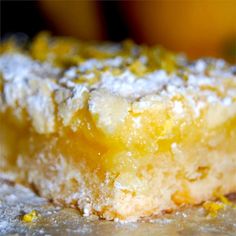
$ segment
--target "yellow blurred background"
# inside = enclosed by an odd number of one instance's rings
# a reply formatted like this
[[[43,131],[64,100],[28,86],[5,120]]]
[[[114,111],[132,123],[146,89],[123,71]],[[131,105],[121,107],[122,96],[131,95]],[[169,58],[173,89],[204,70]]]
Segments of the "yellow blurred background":
[[[145,1],[133,1],[119,1],[115,6],[119,8],[120,15],[128,28],[130,36],[136,41],[140,43],[151,44],[160,44],[171,50],[183,52],[187,53],[190,57],[211,56],[221,57],[223,56],[229,59],[235,59],[236,47],[236,0],[167,0]],[[107,36],[106,21],[111,20],[105,18],[103,14],[103,8],[98,1],[72,1],[64,0],[56,1],[40,0],[40,7],[47,17],[53,24],[59,33],[74,36],[84,39],[106,40],[110,38]],[[110,7],[111,15],[114,8]]]
[[[192,58],[208,56],[223,57],[231,61],[236,63],[236,0],[123,0],[118,1],[96,0],[32,0],[28,1],[16,0],[9,1],[1,1],[1,38],[19,32],[21,36],[23,31],[25,38],[31,38],[39,32],[45,30],[51,31],[55,35],[73,36],[83,40],[102,40],[121,41],[129,38],[137,42],[151,45],[156,44],[162,45],[168,49],[185,53]]]

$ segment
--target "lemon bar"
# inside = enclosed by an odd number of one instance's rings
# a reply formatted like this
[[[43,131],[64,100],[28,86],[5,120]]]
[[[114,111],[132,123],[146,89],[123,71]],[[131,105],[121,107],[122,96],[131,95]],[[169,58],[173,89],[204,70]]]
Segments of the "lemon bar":
[[[194,205],[216,197],[236,191],[236,68],[220,59],[201,59],[194,61],[189,61],[182,55],[175,54],[160,47],[150,47],[137,45],[128,40],[120,44],[110,43],[81,42],[70,38],[52,37],[43,32],[29,45],[19,45],[12,40],[1,43],[0,69],[0,176],[32,187],[41,195],[56,203],[77,208],[86,216],[95,215],[108,220],[116,220],[129,221],[160,214],[187,205]]]

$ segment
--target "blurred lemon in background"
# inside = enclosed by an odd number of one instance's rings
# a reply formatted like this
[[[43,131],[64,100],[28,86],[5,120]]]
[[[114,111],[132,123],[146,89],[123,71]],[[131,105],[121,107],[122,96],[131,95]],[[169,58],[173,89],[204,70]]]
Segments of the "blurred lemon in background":
[[[129,29],[131,37],[137,42],[149,44],[161,44],[170,50],[185,52],[191,57],[210,56],[224,56],[232,60],[236,57],[236,0],[174,0],[134,1],[119,1],[117,5],[120,8],[121,16],[125,21]],[[103,11],[98,1],[68,1],[64,0],[58,1],[52,1],[42,0],[40,3],[42,10],[55,26],[59,33],[78,37],[82,39],[93,39],[97,40],[108,39],[106,35],[106,21],[110,20],[104,18]],[[109,1],[102,4],[109,5]],[[112,13],[113,9],[111,6],[110,10]]]
[[[160,1],[132,1],[128,2],[129,8],[130,10],[124,9],[126,16],[134,26],[134,33],[137,34],[141,42],[147,42],[152,44],[156,43],[160,43],[170,49],[177,51],[182,51],[187,52],[190,56],[194,57],[211,55],[212,56],[221,56],[231,46],[233,51],[236,46],[236,0],[177,0],[169,1],[162,0]]]
[[[39,2],[41,9],[44,13],[46,17],[51,23],[55,29],[59,34],[72,36],[77,37],[81,39],[88,40],[101,40],[105,38],[105,29],[103,23],[103,17],[95,1],[87,0],[61,0],[57,1],[51,0],[41,0]]]

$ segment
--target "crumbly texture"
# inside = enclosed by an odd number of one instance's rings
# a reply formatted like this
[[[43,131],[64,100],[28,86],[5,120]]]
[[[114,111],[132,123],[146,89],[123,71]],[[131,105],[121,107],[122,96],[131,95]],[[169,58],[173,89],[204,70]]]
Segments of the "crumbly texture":
[[[177,55],[158,47],[140,46],[128,41],[121,44],[101,43],[86,43],[67,38],[54,38],[43,32],[29,45],[27,50],[11,41],[3,42],[0,48],[0,116],[1,122],[0,145],[0,168],[2,176],[27,184],[33,185],[41,195],[50,198],[56,202],[79,208],[86,215],[95,214],[104,219],[132,220],[174,209],[187,204],[197,204],[209,199],[213,199],[216,194],[226,194],[236,190],[236,68],[219,59],[201,59],[191,62],[181,55]]]
[[[0,177],[0,235],[13,235],[17,234],[22,235],[62,235],[105,236],[116,235],[128,236],[132,233],[134,235],[153,235],[166,236],[173,235],[178,236],[203,235],[207,233],[213,235],[217,232],[218,235],[235,235],[236,231],[235,219],[236,217],[236,208],[226,200],[226,203],[219,202],[206,202],[203,207],[199,206],[195,207],[181,209],[170,214],[167,214],[146,220],[144,219],[140,222],[123,223],[100,220],[95,217],[82,217],[77,210],[68,208],[55,206],[48,202],[43,198],[37,196],[27,188],[19,185],[14,185],[10,182],[2,181]],[[35,210],[38,214],[34,222],[23,222],[24,215],[31,215]],[[236,195],[231,194],[229,197],[236,200]],[[216,215],[213,213],[217,211]]]

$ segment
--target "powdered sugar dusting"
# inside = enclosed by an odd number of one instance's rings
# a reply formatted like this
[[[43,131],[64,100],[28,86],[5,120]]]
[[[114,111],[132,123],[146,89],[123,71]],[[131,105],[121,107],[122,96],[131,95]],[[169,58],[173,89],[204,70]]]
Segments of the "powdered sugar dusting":
[[[0,77],[0,85],[3,84],[1,93],[0,103],[2,112],[8,108],[12,108],[14,115],[20,119],[25,110],[30,119],[35,130],[39,133],[51,133],[55,131],[55,124],[57,120],[62,120],[63,125],[67,126],[76,112],[88,106],[90,96],[90,92],[94,90],[105,91],[113,96],[118,96],[130,103],[150,95],[156,95],[164,97],[174,101],[173,112],[178,115],[182,113],[186,104],[191,107],[196,117],[198,117],[207,104],[218,103],[224,106],[229,106],[236,102],[236,77],[233,70],[224,60],[208,59],[201,59],[191,63],[183,60],[181,56],[176,56],[177,68],[171,72],[165,69],[156,67],[156,68],[149,69],[152,58],[147,55],[141,53],[142,47],[135,45],[130,50],[129,56],[125,55],[122,48],[119,44],[111,44],[105,48],[97,46],[98,51],[110,52],[110,57],[102,58],[88,58],[68,67],[60,68],[54,66],[47,61],[40,62],[32,58],[29,54],[17,53],[5,53],[0,56],[0,71],[2,78]],[[186,102],[182,103],[174,100],[177,96],[182,96]]]
[[[21,109],[25,109],[28,113],[32,120],[33,125],[37,131],[37,132],[42,133],[46,131],[51,132],[54,130],[54,105],[53,100],[51,96],[52,92],[58,87],[56,80],[58,76],[60,70],[50,66],[49,64],[41,64],[33,60],[26,56],[18,54],[7,54],[0,57],[0,70],[3,76],[4,84],[4,89],[2,94],[4,104],[3,105],[12,107],[13,108],[17,108],[19,105]]]
[[[206,213],[201,206],[181,210],[161,216],[150,218],[147,223],[144,219],[142,222],[116,222],[93,219],[82,217],[77,210],[61,208],[53,205],[49,203],[44,199],[37,196],[31,191],[22,186],[12,184],[0,179],[0,235],[63,235],[106,236],[113,234],[127,236],[131,234],[138,235],[159,235],[163,236],[174,235],[200,235],[209,234],[230,235],[235,235],[236,229],[235,221],[236,211],[233,207],[227,207],[223,210],[219,212],[217,218],[206,217]],[[40,216],[35,222],[29,223],[24,223],[21,218],[23,214],[33,210],[39,212]]]

